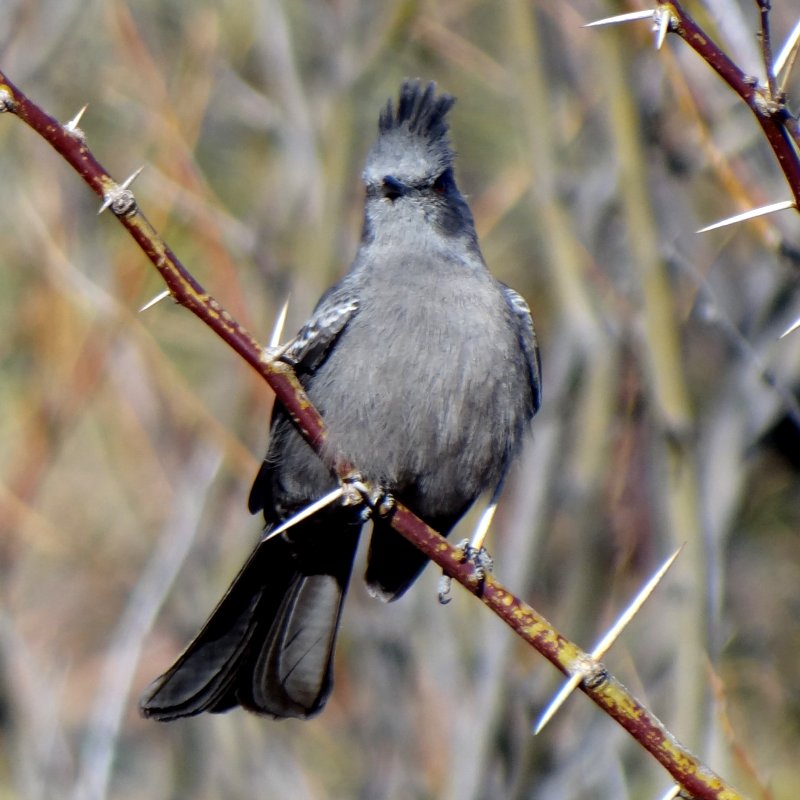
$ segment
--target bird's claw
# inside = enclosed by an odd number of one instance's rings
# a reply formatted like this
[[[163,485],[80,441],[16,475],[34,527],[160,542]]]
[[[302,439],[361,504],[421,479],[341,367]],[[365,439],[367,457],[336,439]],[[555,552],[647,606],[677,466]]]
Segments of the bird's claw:
[[[362,522],[366,522],[371,518],[388,518],[394,510],[396,505],[395,499],[384,486],[373,486],[363,480],[360,474],[354,473],[343,479],[344,494],[342,502],[344,506],[360,506],[359,512]]]
[[[476,548],[471,543],[469,539],[464,539],[456,545],[456,549],[461,552],[461,563],[468,562],[472,564],[475,571],[475,575],[479,581],[485,580],[486,576],[492,572],[494,564],[493,559],[487,549],[482,546]]]
[[[475,576],[479,583],[483,582],[488,574],[493,571],[494,561],[487,549],[481,546],[477,548],[472,545],[469,539],[464,539],[454,546],[460,553],[460,562],[465,563],[470,562],[473,566]],[[448,604],[451,599],[450,594],[452,583],[452,577],[443,573],[439,580],[438,597],[439,603],[443,605]]]
[[[438,586],[438,600],[440,604],[445,605],[449,603],[452,599],[450,595],[452,584],[452,578],[448,575],[443,573],[439,579]]]

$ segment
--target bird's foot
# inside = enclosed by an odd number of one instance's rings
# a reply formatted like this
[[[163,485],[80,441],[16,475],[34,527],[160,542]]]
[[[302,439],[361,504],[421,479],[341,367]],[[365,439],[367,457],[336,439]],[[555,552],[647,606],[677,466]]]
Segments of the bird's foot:
[[[384,519],[389,517],[395,509],[396,503],[391,493],[383,486],[379,485],[375,486],[363,480],[362,476],[356,472],[343,479],[344,496],[342,502],[346,506],[360,506],[359,512],[362,522],[366,522],[371,518],[379,518]]]
[[[439,577],[438,588],[438,600],[440,604],[445,605],[451,601],[452,578],[444,573]]]
[[[469,539],[464,539],[456,545],[456,549],[461,552],[461,559],[462,563],[468,562],[472,564],[475,571],[475,575],[479,581],[485,580],[486,576],[492,572],[494,564],[492,556],[484,546],[474,547]]]
[[[489,552],[483,547],[474,547],[469,539],[464,539],[455,545],[455,549],[460,552],[460,560],[463,564],[468,562],[472,564],[475,572],[475,576],[480,584],[484,581],[487,575],[493,571],[494,562]],[[451,599],[450,594],[452,579],[449,575],[443,574],[439,580],[438,599],[441,604],[448,604]]]

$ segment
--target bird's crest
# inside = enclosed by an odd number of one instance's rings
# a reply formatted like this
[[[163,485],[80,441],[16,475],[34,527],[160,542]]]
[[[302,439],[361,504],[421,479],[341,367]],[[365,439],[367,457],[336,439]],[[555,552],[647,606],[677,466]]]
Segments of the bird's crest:
[[[447,94],[436,95],[436,85],[432,82],[425,85],[419,80],[405,80],[402,85],[396,105],[390,99],[379,116],[379,136],[368,156],[364,177],[367,183],[380,183],[386,174],[393,176],[411,185],[415,185],[433,180],[453,163],[454,155],[449,143],[447,114],[455,102],[455,98]]]
[[[397,104],[396,111],[390,99],[379,117],[379,130],[382,135],[397,129],[404,129],[413,134],[427,138],[430,143],[443,141],[447,145],[448,124],[446,118],[448,112],[455,102],[455,98],[447,94],[435,95],[436,86],[432,81],[423,89],[421,82],[405,80],[402,84]]]

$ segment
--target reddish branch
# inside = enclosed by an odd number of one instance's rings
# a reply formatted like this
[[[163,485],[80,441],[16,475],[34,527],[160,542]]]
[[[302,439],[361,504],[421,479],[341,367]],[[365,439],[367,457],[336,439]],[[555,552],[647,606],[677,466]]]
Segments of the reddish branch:
[[[54,147],[108,205],[162,275],[174,299],[194,313],[238,353],[265,379],[316,451],[321,453],[326,435],[323,420],[311,404],[290,367],[269,357],[256,339],[244,329],[193,278],[139,210],[131,192],[117,184],[87,148],[81,131],[69,130],[27,98],[0,69],[0,109],[14,113]],[[507,590],[490,575],[482,578],[471,563],[464,561],[463,553],[399,503],[391,514],[392,526],[453,578],[479,598],[511,628],[566,675],[592,661],[589,656],[555,630],[541,615]],[[579,687],[610,716],[619,722],[638,742],[656,758],[691,796],[705,800],[742,800],[741,796],[714,774],[672,736],[661,723],[600,664],[594,662],[591,674]],[[349,465],[339,465],[338,471],[342,480],[353,473]]]
[[[786,103],[786,98],[774,90],[775,82],[772,76],[772,63],[765,64],[767,75],[767,85],[763,85],[754,77],[745,74],[696,23],[676,0],[672,0],[662,6],[669,9],[672,18],[671,29],[687,42],[743,100],[753,113],[777,159],[793,194],[795,207],[800,210],[800,161],[790,128],[794,121]],[[763,16],[769,11],[767,5],[762,3],[762,43],[765,60],[771,62],[771,49],[769,43],[769,27]]]

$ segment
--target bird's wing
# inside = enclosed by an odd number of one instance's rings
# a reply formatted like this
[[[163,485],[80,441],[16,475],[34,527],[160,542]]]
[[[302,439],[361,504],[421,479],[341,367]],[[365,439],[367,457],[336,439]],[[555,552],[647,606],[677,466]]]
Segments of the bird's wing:
[[[293,367],[303,385],[307,388],[309,380],[326,359],[337,339],[357,313],[359,305],[355,289],[346,285],[338,284],[330,289],[323,295],[311,317],[292,340],[283,349],[278,357]],[[271,515],[276,513],[272,496],[272,476],[275,465],[268,453],[256,477],[250,492],[248,504],[251,514],[264,509]],[[285,439],[290,417],[280,403],[273,407],[270,437],[272,441]]]
[[[533,402],[533,414],[539,409],[541,401],[541,366],[538,346],[529,307],[521,295],[506,285],[502,284],[502,289],[506,302],[516,326],[520,346],[525,357],[529,371]]]
[[[330,348],[357,312],[359,305],[357,297],[353,290],[340,284],[333,287],[324,294],[311,317],[300,330],[293,340],[288,343],[279,357],[295,368],[298,373],[313,373],[324,360]]]

